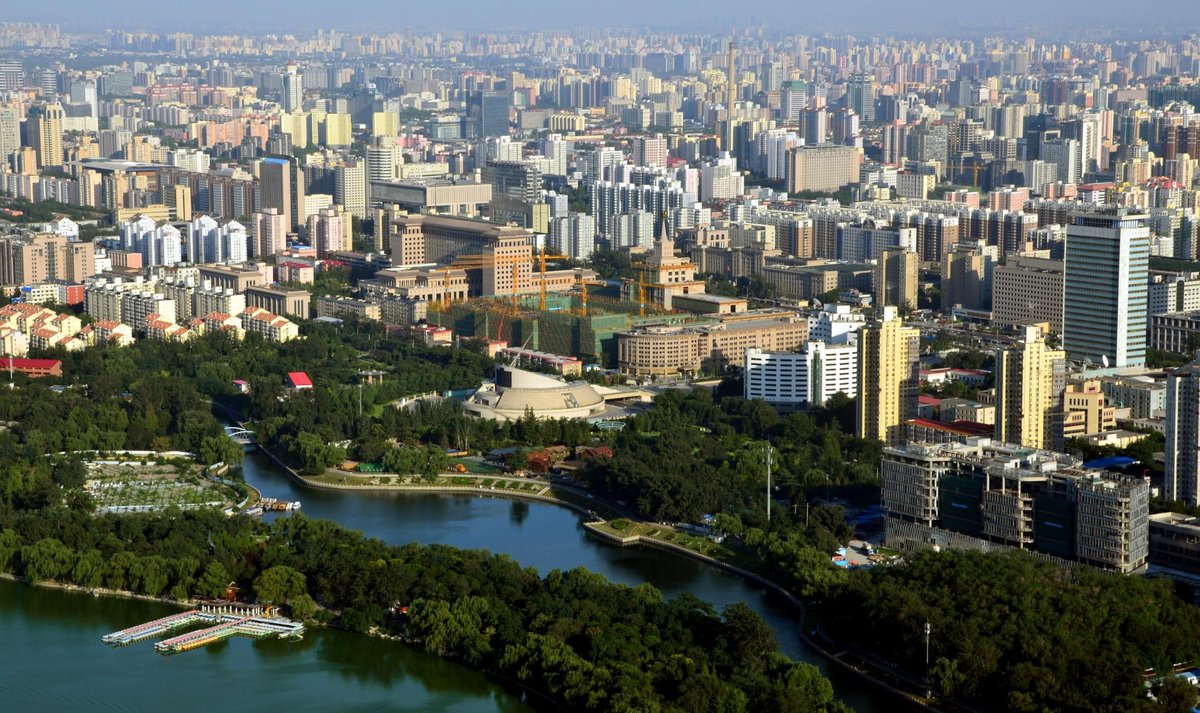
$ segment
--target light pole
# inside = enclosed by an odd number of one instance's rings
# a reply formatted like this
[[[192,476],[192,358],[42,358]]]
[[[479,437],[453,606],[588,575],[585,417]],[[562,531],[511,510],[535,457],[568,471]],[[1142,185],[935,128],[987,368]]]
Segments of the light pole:
[[[766,497],[766,509],[768,523],[771,519],[771,475],[772,455],[773,449],[769,442],[766,444],[766,480],[767,484]]]
[[[926,691],[925,696],[929,700],[932,696],[930,672],[930,642],[931,626],[928,620],[924,623],[925,645],[926,683]]]

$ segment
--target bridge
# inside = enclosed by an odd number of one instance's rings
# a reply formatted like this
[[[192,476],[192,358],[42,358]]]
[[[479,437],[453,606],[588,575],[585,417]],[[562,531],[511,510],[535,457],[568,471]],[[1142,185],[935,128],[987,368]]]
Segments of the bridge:
[[[243,445],[252,445],[254,441],[255,432],[236,426],[226,426],[224,430],[226,435],[235,441]]]

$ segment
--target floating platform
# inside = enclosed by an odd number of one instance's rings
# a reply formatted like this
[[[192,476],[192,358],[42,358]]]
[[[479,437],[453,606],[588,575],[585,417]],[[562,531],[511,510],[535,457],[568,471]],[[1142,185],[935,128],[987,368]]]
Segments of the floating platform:
[[[184,652],[234,636],[243,636],[251,638],[301,638],[304,630],[303,624],[287,619],[270,616],[271,609],[260,606],[231,603],[204,604],[198,609],[172,615],[103,636],[102,641],[113,646],[124,646],[204,623],[205,628],[189,632],[161,641],[154,646],[156,651],[167,654]]]
[[[166,654],[181,653],[235,636],[241,636],[258,639],[271,637],[288,638],[299,638],[303,632],[303,625],[293,621],[253,617],[224,622],[211,627],[188,633],[159,642],[155,646],[156,651]]]

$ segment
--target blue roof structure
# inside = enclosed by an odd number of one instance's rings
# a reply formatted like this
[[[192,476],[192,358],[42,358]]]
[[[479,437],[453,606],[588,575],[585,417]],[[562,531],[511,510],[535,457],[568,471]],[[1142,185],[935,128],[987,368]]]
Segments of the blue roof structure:
[[[1120,468],[1139,463],[1137,459],[1126,456],[1110,456],[1087,461],[1082,465],[1086,468],[1099,469]]]

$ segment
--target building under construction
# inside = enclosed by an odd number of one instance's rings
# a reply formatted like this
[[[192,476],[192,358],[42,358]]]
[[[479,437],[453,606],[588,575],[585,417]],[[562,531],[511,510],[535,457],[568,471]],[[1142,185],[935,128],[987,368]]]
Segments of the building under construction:
[[[617,334],[633,327],[648,324],[680,324],[695,316],[669,312],[657,306],[613,299],[602,292],[588,294],[586,311],[582,293],[545,295],[546,309],[539,309],[540,295],[523,295],[515,308],[511,298],[481,298],[453,304],[448,307],[431,306],[428,317],[429,322],[449,327],[459,336],[502,340],[512,345],[580,358],[589,363],[598,363],[607,368],[615,366],[617,351]]]

